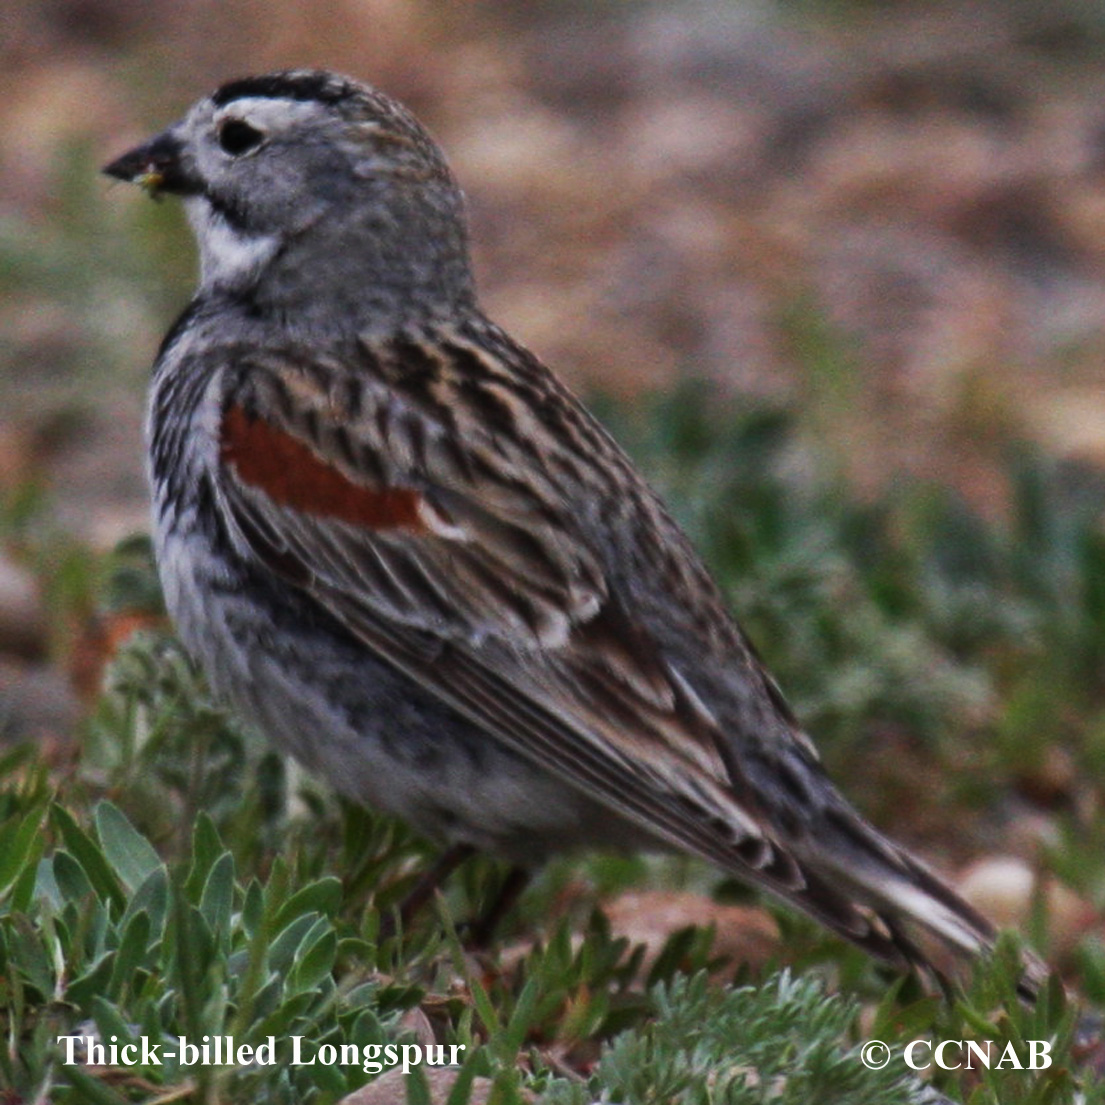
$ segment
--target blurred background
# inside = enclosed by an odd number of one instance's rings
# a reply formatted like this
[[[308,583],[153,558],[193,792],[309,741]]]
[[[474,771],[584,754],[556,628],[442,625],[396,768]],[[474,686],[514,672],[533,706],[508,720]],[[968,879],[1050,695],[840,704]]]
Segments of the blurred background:
[[[1001,527],[1012,509],[1007,451],[1024,442],[1092,481],[1105,461],[1105,4],[1095,0],[865,3],[834,0],[663,2],[348,0],[322,5],[306,0],[8,0],[0,14],[0,286],[0,727],[44,741],[64,740],[94,682],[84,658],[83,618],[95,605],[88,558],[147,526],[140,432],[145,381],[160,337],[190,295],[195,257],[179,209],[99,176],[99,166],[180,115],[198,97],[231,77],[287,66],[327,66],[370,81],[409,104],[441,141],[469,197],[477,273],[487,311],[584,393],[612,396],[612,409],[631,410],[688,379],[706,380],[733,410],[786,409],[814,467],[830,470],[857,502],[880,501],[920,482],[947,490],[972,516]],[[1011,721],[997,709],[1031,661],[1002,662],[955,719],[988,739],[1005,724],[1041,734],[1030,710]],[[1002,771],[1046,779],[1031,800],[1077,806],[1076,779],[1089,753],[1007,759]],[[1015,616],[1003,628],[1002,649],[1023,641]],[[1096,690],[1084,712],[1105,733]],[[1103,654],[1098,637],[1081,659],[1091,671]],[[955,654],[962,637],[936,635],[941,652]],[[800,656],[791,682],[803,707]]]
[[[6,92],[0,104],[0,242],[4,299],[0,321],[0,471],[8,482],[30,466],[50,482],[66,527],[104,543],[141,524],[144,509],[137,434],[145,375],[159,336],[190,293],[194,254],[174,203],[154,204],[97,174],[98,165],[179,115],[196,98],[231,76],[292,65],[326,66],[369,80],[411,105],[444,144],[470,200],[478,276],[488,310],[578,387],[606,389],[626,399],[692,374],[740,395],[793,399],[830,439],[861,486],[907,470],[941,476],[998,510],[985,456],[996,435],[1024,433],[1059,451],[1105,460],[1105,392],[1100,388],[1105,306],[1105,3],[928,3],[558,2],[351,0],[319,6],[306,0],[43,0],[7,2],[0,45]],[[832,365],[809,363],[809,341],[832,345]]]

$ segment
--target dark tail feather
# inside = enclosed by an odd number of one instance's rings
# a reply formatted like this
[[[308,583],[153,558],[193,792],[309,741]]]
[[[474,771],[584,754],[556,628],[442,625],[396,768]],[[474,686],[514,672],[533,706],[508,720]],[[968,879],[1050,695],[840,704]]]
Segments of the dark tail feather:
[[[854,941],[881,959],[895,964],[903,960],[947,985],[943,975],[915,939],[917,935],[927,934],[965,960],[991,952],[997,939],[997,928],[912,855],[886,839],[867,823],[850,811],[832,818],[835,830],[820,842],[815,855],[803,856],[804,865],[817,866],[817,884],[831,887],[835,897],[843,895],[871,911],[873,940]],[[1025,951],[1017,991],[1024,1001],[1035,1002],[1048,970],[1038,958]],[[886,944],[895,950],[890,957],[879,950]]]

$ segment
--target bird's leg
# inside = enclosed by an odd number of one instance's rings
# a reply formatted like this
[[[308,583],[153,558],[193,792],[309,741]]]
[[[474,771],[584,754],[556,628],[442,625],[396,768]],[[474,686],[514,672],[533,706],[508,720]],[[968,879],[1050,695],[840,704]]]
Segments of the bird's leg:
[[[530,879],[530,870],[519,866],[514,866],[510,870],[496,895],[486,910],[466,927],[466,941],[471,947],[484,948],[488,946],[495,931],[505,916],[515,904]]]
[[[426,904],[441,884],[454,870],[476,852],[471,845],[461,843],[448,848],[421,877],[399,905],[399,923],[405,930],[417,914]],[[378,939],[382,940],[395,935],[395,925],[393,916],[381,917]]]
[[[487,947],[500,923],[516,902],[530,879],[530,872],[522,867],[516,866],[511,868],[491,903],[479,916],[460,926],[467,945],[479,949]],[[406,928],[447,877],[477,851],[469,844],[459,844],[451,847],[439,857],[430,869],[423,874],[399,906],[399,920],[402,928]],[[382,940],[395,934],[395,926],[392,917],[383,917],[381,921],[378,937]]]

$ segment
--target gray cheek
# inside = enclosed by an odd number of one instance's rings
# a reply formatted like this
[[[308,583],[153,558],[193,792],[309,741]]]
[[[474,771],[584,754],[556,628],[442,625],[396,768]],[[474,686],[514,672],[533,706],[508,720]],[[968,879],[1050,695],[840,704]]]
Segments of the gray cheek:
[[[326,162],[314,166],[304,184],[304,192],[315,200],[317,205],[331,206],[348,204],[364,198],[364,182],[351,174],[349,165]]]

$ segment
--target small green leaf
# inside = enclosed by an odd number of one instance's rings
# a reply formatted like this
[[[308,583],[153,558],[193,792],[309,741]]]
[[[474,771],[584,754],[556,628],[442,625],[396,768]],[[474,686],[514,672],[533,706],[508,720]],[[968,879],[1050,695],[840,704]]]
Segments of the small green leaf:
[[[194,904],[198,904],[214,864],[227,852],[211,816],[202,810],[197,817],[192,837],[192,862],[185,885],[187,897]]]
[[[335,877],[327,877],[310,884],[293,894],[279,910],[274,920],[275,931],[281,931],[294,919],[306,913],[316,913],[332,918],[341,906],[342,889],[340,880]]]
[[[123,929],[113,968],[108,990],[110,996],[117,998],[132,979],[137,969],[144,963],[149,944],[150,920],[147,912],[141,911],[132,915]]]
[[[251,1035],[256,1039],[263,1039],[270,1034],[279,1037],[288,1035],[292,1027],[316,1001],[316,995],[309,992],[301,992],[288,999],[267,1016],[262,1019],[252,1028]]]
[[[87,1009],[92,1001],[107,992],[112,974],[114,961],[116,957],[116,952],[107,952],[96,959],[90,967],[66,986],[65,993],[66,1000],[82,1010]]]
[[[79,905],[95,892],[84,870],[71,854],[63,850],[58,850],[53,857],[52,864],[55,884],[62,899]]]
[[[50,866],[44,860],[40,860],[36,863],[28,863],[16,880],[10,896],[10,907],[13,913],[25,913],[29,911],[35,898],[39,871]]]
[[[117,807],[106,801],[101,801],[95,808],[94,817],[100,841],[103,847],[104,854],[126,888],[134,892],[161,864],[160,857],[149,842],[137,832],[126,817]]]
[[[266,895],[255,877],[250,883],[246,892],[242,913],[242,925],[248,938],[246,946],[247,960],[244,970],[238,967],[237,962],[232,958],[231,969],[240,976],[238,995],[238,1010],[231,1027],[233,1031],[241,1033],[247,1030],[256,1016],[262,1015],[271,1009],[273,1002],[262,1004],[265,986],[266,968],[269,958],[269,941],[274,929],[266,917]]]
[[[246,891],[242,912],[242,924],[248,936],[253,940],[258,936],[263,917],[264,903],[263,891],[258,880],[255,878],[250,881]]]
[[[501,1029],[501,1022],[486,990],[478,979],[473,978],[470,983],[471,995],[477,1012],[489,1035],[496,1035]]]
[[[272,1014],[279,1006],[284,996],[284,979],[281,975],[274,973],[265,978],[263,982],[252,995],[251,999],[250,1012],[252,1018],[263,1018]],[[244,1029],[235,1023],[236,1034],[241,1034]],[[243,1023],[245,1028],[252,1030],[252,1021]]]
[[[44,933],[34,926],[28,918],[16,915],[13,919],[9,952],[12,965],[18,973],[36,988],[45,1000],[50,1000],[53,996],[55,984],[55,975],[50,956],[47,951]]]
[[[125,906],[125,896],[119,882],[99,847],[77,823],[69,812],[62,806],[56,804],[52,807],[51,814],[69,850],[83,868],[99,898],[120,910]]]
[[[472,1091],[472,1085],[478,1068],[473,1056],[469,1056],[462,1067],[444,1105],[468,1105]]]
[[[681,966],[691,953],[701,931],[694,926],[687,926],[671,933],[665,941],[650,970],[646,983],[646,988],[650,989],[659,983],[669,981],[679,973]]]
[[[0,826],[0,896],[19,878],[25,866],[36,862],[32,855],[36,848],[41,851],[42,843],[41,825],[42,815],[41,809],[37,816],[25,812],[14,815]]]
[[[119,1044],[136,1042],[135,1031],[125,1020],[116,1006],[102,997],[94,996],[89,1003],[92,1018],[96,1025],[101,1040],[108,1041],[114,1036]]]
[[[133,895],[120,922],[120,927],[125,929],[130,917],[140,912],[145,912],[148,916],[150,927],[151,939],[156,940],[162,938],[168,909],[169,891],[168,873],[163,864],[150,874]]]
[[[520,1052],[528,1032],[534,1021],[540,991],[536,979],[531,978],[525,985],[518,999],[501,1039],[502,1054],[512,1056]]]
[[[326,924],[325,919],[313,914],[307,914],[292,921],[273,941],[269,951],[269,965],[272,970],[282,973],[290,969],[296,954],[305,936],[319,922]]]
[[[186,1035],[201,1037],[204,1030],[204,1006],[206,999],[205,986],[214,953],[214,941],[205,919],[198,909],[178,896],[175,900],[171,918],[171,930],[167,934],[175,943],[172,959],[172,971],[179,984],[181,1013]]]
[[[85,1101],[90,1105],[128,1105],[127,1100],[119,1095],[102,1081],[88,1074],[78,1066],[65,1067],[66,1078],[82,1096],[81,1100]]]
[[[58,886],[52,859],[42,858],[36,865],[35,877],[32,896],[31,900],[46,904],[55,912],[60,911],[64,905],[64,898]],[[13,908],[11,913],[27,912],[26,908],[20,910]]]
[[[376,1013],[367,1003],[368,995],[364,995],[366,999],[366,1006],[358,1016],[349,1032],[350,1041],[360,1046],[368,1044],[383,1044],[387,1041],[383,1025]],[[358,995],[354,992],[347,995],[346,1001],[355,1008]],[[357,988],[363,991],[365,987]],[[375,992],[374,986],[371,991]]]
[[[406,1097],[406,1105],[433,1105],[433,1101],[425,1073],[421,1066],[416,1066],[411,1068],[405,1079]]]
[[[303,952],[297,956],[295,966],[289,974],[287,984],[291,992],[299,992],[313,989],[325,978],[329,976],[335,962],[337,949],[337,939],[333,930],[325,933]]]
[[[235,866],[232,854],[227,851],[222,854],[210,869],[201,896],[200,909],[217,938],[228,940],[233,903],[235,883]]]

